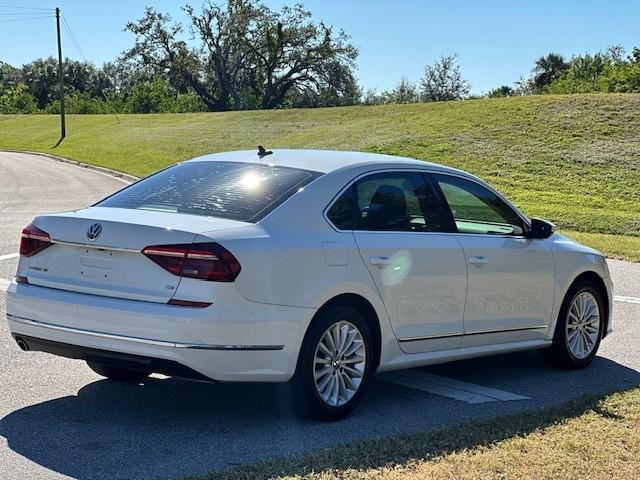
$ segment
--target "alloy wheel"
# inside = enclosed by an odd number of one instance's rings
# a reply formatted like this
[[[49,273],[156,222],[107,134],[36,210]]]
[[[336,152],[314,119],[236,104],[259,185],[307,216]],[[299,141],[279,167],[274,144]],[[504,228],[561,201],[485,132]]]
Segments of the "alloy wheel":
[[[316,389],[319,395],[326,404],[333,407],[339,407],[349,402],[360,388],[365,372],[367,359],[365,342],[361,333],[355,325],[347,321],[338,321],[329,327],[321,337],[316,348],[313,365],[314,381]]]
[[[598,303],[595,297],[592,293],[585,291],[581,291],[573,300],[568,310],[567,316],[566,333],[567,344],[572,355],[579,359],[583,359],[589,356],[593,351],[598,341],[600,330],[600,313]]]

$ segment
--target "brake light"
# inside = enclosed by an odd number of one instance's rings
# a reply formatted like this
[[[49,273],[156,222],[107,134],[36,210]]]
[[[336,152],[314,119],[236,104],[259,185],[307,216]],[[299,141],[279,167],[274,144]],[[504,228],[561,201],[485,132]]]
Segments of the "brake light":
[[[31,223],[22,230],[20,248],[20,255],[30,257],[43,250],[52,244],[49,234],[38,228]]]
[[[241,268],[239,262],[228,250],[216,243],[197,243],[193,244],[166,245],[150,246],[143,249],[142,253],[164,269],[177,276],[222,282],[233,282],[240,272]]]

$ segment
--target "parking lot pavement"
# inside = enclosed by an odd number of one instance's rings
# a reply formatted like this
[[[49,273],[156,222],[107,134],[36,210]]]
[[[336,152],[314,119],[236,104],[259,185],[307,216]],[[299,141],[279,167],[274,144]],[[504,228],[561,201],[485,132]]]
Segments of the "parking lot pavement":
[[[548,406],[588,393],[598,394],[640,385],[640,327],[640,303],[615,301],[614,333],[603,342],[599,355],[588,369],[570,372],[547,368],[535,352],[503,355],[408,371],[399,376],[381,376],[374,381],[361,407],[347,420],[328,424],[299,419],[291,411],[286,385],[252,384],[205,384],[157,376],[138,386],[121,385],[101,379],[80,362],[39,353],[23,353],[15,345],[4,322],[5,295],[0,292],[0,478],[58,479],[62,478],[103,479],[169,477],[205,472],[271,457],[284,456],[355,440],[428,430],[436,427]],[[9,214],[0,216],[0,257],[17,251],[19,229],[40,212],[81,207],[121,186],[121,182],[93,172],[39,158],[0,153],[0,208]],[[640,265],[611,261],[617,296],[627,298],[640,298]],[[15,271],[17,258],[0,259],[0,278],[9,279]]]

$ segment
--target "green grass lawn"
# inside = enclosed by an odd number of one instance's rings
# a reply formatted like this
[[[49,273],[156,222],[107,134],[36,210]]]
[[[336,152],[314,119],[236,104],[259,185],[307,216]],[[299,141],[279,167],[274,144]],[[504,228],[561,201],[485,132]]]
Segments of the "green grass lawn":
[[[68,138],[55,149],[60,119],[54,116],[0,116],[0,147],[53,153],[64,157],[108,167],[139,176],[148,174],[164,166],[205,153],[247,148],[252,149],[261,144],[269,148],[320,148],[354,150],[402,155],[458,167],[479,175],[505,193],[529,215],[550,219],[562,229],[614,257],[640,260],[640,94],[545,96],[423,104],[295,110],[185,114],[133,115],[76,115],[68,117]]]

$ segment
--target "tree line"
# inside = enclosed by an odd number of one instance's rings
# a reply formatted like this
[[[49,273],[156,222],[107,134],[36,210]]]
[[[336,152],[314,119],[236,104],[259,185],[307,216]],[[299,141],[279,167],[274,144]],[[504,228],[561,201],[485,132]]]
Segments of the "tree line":
[[[447,55],[426,66],[422,78],[415,83],[403,76],[392,90],[363,90],[356,80],[356,62],[358,51],[347,34],[315,20],[301,4],[275,11],[256,0],[230,0],[222,7],[208,0],[198,12],[188,5],[184,7],[188,21],[183,24],[172,22],[169,15],[147,7],[142,18],[128,23],[125,29],[134,35],[134,44],[115,60],[98,68],[90,62],[65,59],[63,66],[66,109],[68,113],[157,113],[317,107],[459,100],[470,98],[471,85],[463,77],[455,55]],[[551,53],[536,60],[531,73],[514,84],[497,87],[483,95],[490,97],[554,93],[619,92],[640,92],[640,49],[636,48],[629,54],[617,45],[601,52],[576,56],[570,59]],[[58,113],[60,109],[56,60],[51,57],[36,60],[17,68],[0,61],[0,113]]]

